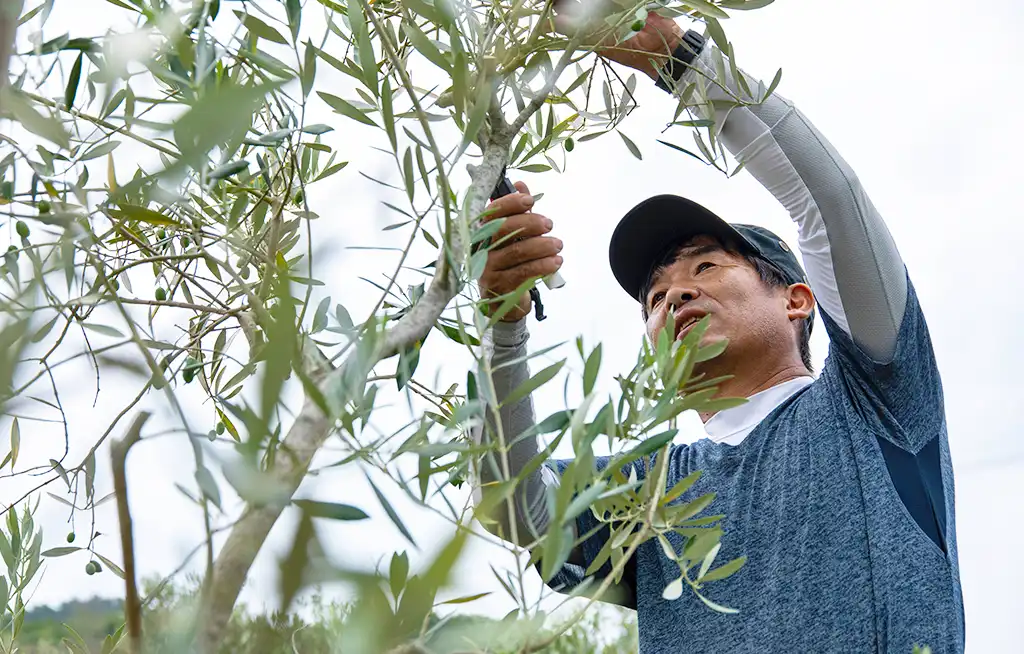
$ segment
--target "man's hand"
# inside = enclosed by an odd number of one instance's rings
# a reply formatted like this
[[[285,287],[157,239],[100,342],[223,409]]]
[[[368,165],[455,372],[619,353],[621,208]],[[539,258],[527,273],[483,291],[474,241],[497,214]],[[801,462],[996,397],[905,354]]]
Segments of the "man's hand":
[[[520,181],[514,185],[519,192],[499,198],[489,206],[490,212],[484,220],[505,218],[505,222],[490,240],[498,245],[488,253],[486,266],[479,282],[482,297],[497,297],[513,292],[529,279],[535,279],[555,273],[561,267],[562,257],[558,255],[562,248],[562,243],[559,239],[545,235],[554,227],[551,220],[539,214],[529,212],[535,202],[526,185]],[[523,293],[515,305],[502,317],[503,321],[511,322],[518,321],[529,314],[531,307],[530,293]]]
[[[599,38],[608,29],[602,18],[609,12],[621,8],[604,0],[559,0],[556,4],[555,26],[558,32],[567,35],[580,33],[596,35],[592,38],[584,38],[584,45],[596,46],[596,52],[607,59],[642,72],[654,80],[658,80],[658,72],[682,39],[684,31],[673,19],[664,17],[654,12],[649,12],[642,30],[617,46],[612,33]]]

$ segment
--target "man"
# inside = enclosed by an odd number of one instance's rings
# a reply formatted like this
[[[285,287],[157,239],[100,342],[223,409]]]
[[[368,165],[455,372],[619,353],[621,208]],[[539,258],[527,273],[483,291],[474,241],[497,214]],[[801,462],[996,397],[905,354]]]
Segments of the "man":
[[[709,376],[734,375],[720,386],[721,397],[748,397],[746,405],[702,417],[709,438],[671,449],[667,488],[694,470],[704,471],[690,494],[718,493],[711,511],[727,515],[720,561],[747,554],[749,562],[738,574],[707,587],[715,602],[740,609],[738,616],[711,612],[689,592],[676,601],[662,600],[662,589],[679,574],[652,540],[639,548],[626,581],[638,617],[641,652],[910,652],[915,644],[929,645],[936,654],[963,651],[964,627],[955,538],[952,477],[941,386],[924,317],[893,240],[852,170],[820,133],[786,100],[774,94],[759,106],[717,110],[723,143],[790,213],[797,223],[806,274],[787,245],[766,229],[726,222],[692,201],[665,194],[639,203],[617,225],[610,243],[610,264],[620,285],[640,303],[648,337],[654,341],[672,311],[679,338],[696,319],[710,315],[705,342],[728,338],[728,348],[699,371]],[[561,242],[549,236],[552,221],[534,212],[526,187],[493,203],[494,215],[507,218],[502,231],[520,239],[490,253],[481,292],[498,296],[559,268]],[[619,50],[605,49],[604,56],[647,73],[664,88],[683,89],[701,73],[715,79],[709,44],[652,13],[643,31]],[[525,363],[529,298],[525,295],[489,336],[498,401],[530,376]],[[549,521],[544,488],[557,484],[559,466],[553,463],[528,476],[514,495],[515,526],[524,544]],[[535,439],[513,439],[535,423],[531,400],[527,398],[499,410],[513,476],[538,452]],[[576,585],[603,543],[600,533],[584,541],[550,585],[564,591]],[[812,375],[808,341],[816,313],[831,339],[829,356],[817,379]],[[587,510],[576,520],[576,534],[588,534],[599,524]],[[483,465],[480,474],[484,482],[499,480],[502,466]],[[738,95],[740,86],[731,78],[719,81]],[[480,429],[474,436],[489,440],[494,429]],[[711,100],[728,96],[709,84]],[[510,524],[496,529],[508,539]]]

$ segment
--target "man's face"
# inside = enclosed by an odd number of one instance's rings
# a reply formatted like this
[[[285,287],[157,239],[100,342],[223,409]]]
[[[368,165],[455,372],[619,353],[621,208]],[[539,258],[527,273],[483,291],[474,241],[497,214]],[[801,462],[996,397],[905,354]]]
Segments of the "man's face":
[[[743,256],[726,251],[716,240],[708,236],[698,236],[680,249],[677,257],[673,262],[656,272],[646,299],[648,316],[646,327],[649,338],[654,343],[666,324],[670,309],[675,317],[676,338],[682,338],[696,322],[710,314],[709,326],[701,343],[705,345],[725,339],[729,340],[729,348],[715,363],[735,366],[736,362],[758,358],[779,348],[798,348],[790,316],[787,288],[772,288],[762,280],[753,266]]]

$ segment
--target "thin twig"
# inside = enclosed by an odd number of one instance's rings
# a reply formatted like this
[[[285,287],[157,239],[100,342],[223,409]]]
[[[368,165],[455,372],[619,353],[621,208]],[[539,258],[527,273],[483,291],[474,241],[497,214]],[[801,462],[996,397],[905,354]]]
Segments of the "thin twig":
[[[450,211],[450,185],[441,155],[441,151],[436,142],[426,114],[418,100],[416,91],[408,72],[405,68],[395,46],[390,37],[390,32],[382,28],[380,20],[368,5],[364,5],[367,17],[371,21],[381,40],[382,47],[388,55],[409,95],[415,113],[433,154],[441,188],[439,195],[444,198],[442,206],[445,213],[446,229],[450,227],[451,218]],[[442,256],[440,260],[441,270],[447,270],[447,260]]]
[[[582,39],[578,35],[568,43],[563,53],[541,91],[537,93],[509,126],[509,140],[514,137],[534,113],[541,108],[553,89],[562,73],[569,63],[573,54]]]
[[[170,307],[188,309],[204,313],[224,315],[232,315],[244,311],[244,307],[228,309],[222,309],[208,305],[202,305],[190,303],[166,300],[168,301],[147,300],[131,298],[118,297],[116,301],[123,304],[152,306],[155,307]]]
[[[133,132],[127,124],[119,127],[105,120],[88,115],[75,109],[66,109],[63,105],[33,93],[25,92],[24,94],[33,100],[51,108],[65,111],[75,117],[80,118],[97,126],[110,130],[114,133],[129,137],[160,152],[176,159],[180,157],[179,153]]]
[[[141,608],[135,576],[135,566],[131,516],[128,501],[125,468],[127,454],[130,449],[141,437],[141,430],[151,414],[144,411],[136,415],[123,438],[113,442],[111,446],[111,459],[119,521],[123,560],[123,566],[125,585],[125,613],[129,639],[129,651],[133,654],[140,654],[142,645]]]

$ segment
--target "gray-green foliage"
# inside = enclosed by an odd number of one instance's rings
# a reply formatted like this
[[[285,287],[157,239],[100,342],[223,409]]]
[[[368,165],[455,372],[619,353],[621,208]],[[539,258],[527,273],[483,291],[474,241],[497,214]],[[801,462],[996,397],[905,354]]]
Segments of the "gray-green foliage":
[[[564,472],[554,511],[561,524],[566,524],[584,510],[590,510],[610,527],[609,538],[586,572],[593,573],[610,561],[613,581],[619,581],[628,556],[643,542],[657,538],[666,556],[680,565],[679,589],[672,585],[665,589],[665,599],[678,598],[684,581],[697,592],[703,583],[730,576],[743,566],[744,557],[713,568],[722,532],[716,524],[722,516],[700,515],[714,499],[714,493],[694,497],[687,492],[700,475],[698,471],[669,487],[667,483],[668,448],[677,432],[673,425],[677,417],[686,410],[716,411],[737,405],[742,400],[713,398],[718,381],[693,374],[695,364],[718,355],[725,344],[699,345],[708,325],[706,318],[693,327],[682,340],[672,340],[672,324],[662,331],[653,348],[645,345],[632,371],[618,380],[621,391],[618,401],[609,398],[589,423],[572,419],[569,429],[576,456]],[[602,435],[614,443],[637,443],[612,458],[598,479],[593,481],[593,442]],[[545,544],[543,573],[546,579],[556,571],[568,556],[567,546],[552,538]],[[574,416],[584,414],[597,396],[591,390]],[[687,546],[680,553],[669,541],[668,534],[678,535]],[[698,592],[698,597],[714,608],[720,608]],[[589,362],[601,353],[597,348],[587,358]],[[644,470],[643,481],[638,481],[637,468]],[[691,577],[690,570],[699,565],[699,571]],[[589,386],[585,375],[584,390]]]
[[[484,315],[474,288],[494,226],[481,223],[487,197],[505,166],[531,172],[562,169],[574,144],[617,130],[629,153],[641,150],[620,130],[634,105],[635,76],[625,78],[593,53],[594,33],[564,36],[551,30],[552,4],[544,1],[476,3],[460,0],[259,0],[243,3],[209,0],[90,0],[89,7],[130,28],[99,35],[54,33],[47,26],[53,0],[40,0],[26,9],[0,106],[10,128],[0,135],[0,195],[10,240],[2,267],[3,332],[0,338],[0,398],[12,423],[4,473],[43,475],[48,491],[74,518],[97,507],[96,457],[120,418],[96,433],[64,414],[58,388],[62,367],[86,357],[99,377],[116,369],[137,381],[121,416],[149,396],[161,397],[194,455],[193,480],[180,488],[204,512],[207,533],[236,519],[210,466],[211,446],[239,454],[223,475],[249,507],[220,552],[199,618],[198,647],[215,649],[253,558],[282,510],[302,512],[292,551],[282,560],[284,605],[310,581],[341,576],[362,589],[356,609],[408,636],[428,637],[419,618],[429,615],[472,523],[504,507],[515,482],[491,489],[476,510],[450,498],[483,452],[470,446],[463,434],[497,406],[479,341],[497,315]],[[736,571],[742,560],[712,568],[721,532],[714,517],[697,516],[710,502],[665,486],[665,456],[676,416],[688,409],[711,409],[714,381],[693,377],[694,362],[717,354],[691,338],[681,343],[658,342],[621,381],[620,396],[604,401],[595,390],[601,348],[584,356],[583,402],[543,421],[535,431],[570,440],[577,455],[554,501],[553,528],[531,547],[545,578],[556,572],[573,545],[568,523],[583,511],[595,511],[615,533],[603,555],[614,567],[601,592],[620,576],[626,559],[641,543],[675,534],[688,543],[681,553],[665,549],[693,588]],[[396,221],[386,228],[405,238],[399,263],[381,261],[378,301],[358,316],[328,297],[313,302],[318,266],[310,224],[331,207],[310,207],[308,192],[358,168],[369,152],[358,140],[367,138],[394,165],[390,177],[376,180]],[[458,534],[432,565],[406,610],[384,577],[330,566],[322,555],[313,521],[365,519],[361,505],[377,502],[408,541],[414,537],[388,499],[396,491],[456,524]],[[723,52],[733,54],[720,25],[729,10],[763,7],[765,0],[660,0],[610,3],[587,29],[623,41],[648,9],[702,21]],[[338,503],[290,501],[316,453],[329,438],[347,453],[339,464],[375,470],[374,499],[340,497]],[[466,347],[485,373],[441,389],[416,376],[420,351],[442,337]],[[702,77],[682,92],[671,124],[694,132],[699,157],[723,169],[724,153],[712,121],[680,118],[716,81]],[[27,414],[57,420],[75,446],[31,462],[17,456]],[[378,397],[399,388],[419,407],[404,427],[380,431]],[[536,615],[536,606],[524,598],[521,571],[497,577],[523,615]],[[111,571],[118,567],[92,550],[92,538],[76,546],[47,546],[51,556],[93,556]],[[593,443],[603,435],[618,456],[604,473],[594,471]],[[199,386],[207,408],[202,418],[183,405],[177,393],[189,384]],[[560,362],[536,375],[520,395],[550,387],[563,368]],[[301,385],[307,402],[284,412],[281,397],[286,384]],[[306,120],[313,107],[335,112],[328,125]],[[400,476],[398,462],[418,460],[415,478]],[[748,90],[735,104],[758,102],[766,89]],[[645,465],[645,481],[637,484],[623,469]],[[326,69],[344,84],[318,84]],[[360,281],[331,279],[331,291]]]

